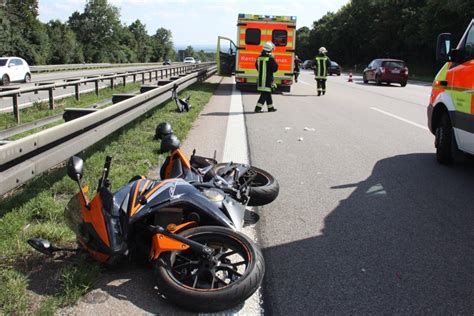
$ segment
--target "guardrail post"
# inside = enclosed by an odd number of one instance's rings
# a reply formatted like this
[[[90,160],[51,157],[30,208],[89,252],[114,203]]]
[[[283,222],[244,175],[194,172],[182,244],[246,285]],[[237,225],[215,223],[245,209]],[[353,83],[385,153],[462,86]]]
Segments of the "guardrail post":
[[[158,70],[155,70],[155,80],[158,80]]]
[[[163,79],[163,70],[161,70],[161,79]]]
[[[133,74],[133,83],[136,83],[136,74]]]
[[[123,81],[123,86],[126,86],[126,75],[125,75],[122,77]]]
[[[49,109],[52,110],[54,109],[54,101],[53,92],[54,88],[50,88],[48,89],[49,101]]]
[[[114,87],[114,78],[110,78],[110,87],[113,91]]]
[[[78,102],[80,100],[80,96],[79,89],[80,84],[76,84],[74,85],[75,89],[75,98]]]
[[[146,83],[145,82],[145,73],[141,73],[142,77],[142,84]]]
[[[149,80],[151,83],[152,79],[152,73],[150,70],[149,75]]]
[[[18,103],[18,98],[19,94],[16,93],[12,95],[13,106],[13,110],[16,122],[18,123],[16,124],[20,124],[20,115]]]
[[[95,93],[98,97],[99,95],[99,80],[95,80],[97,81],[94,81],[95,87]]]

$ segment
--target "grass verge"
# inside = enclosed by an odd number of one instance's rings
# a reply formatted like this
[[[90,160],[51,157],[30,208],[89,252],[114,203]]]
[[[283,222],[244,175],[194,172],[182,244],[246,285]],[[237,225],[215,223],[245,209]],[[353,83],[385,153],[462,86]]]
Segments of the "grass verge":
[[[74,236],[64,223],[63,210],[70,198],[77,193],[77,185],[67,177],[64,166],[60,167],[34,179],[14,193],[0,200],[0,247],[1,289],[7,287],[16,296],[0,296],[0,314],[14,312],[19,314],[26,313],[52,314],[57,307],[72,303],[92,288],[95,280],[99,277],[101,268],[96,262],[90,262],[87,256],[76,255],[57,258],[48,258],[34,251],[27,245],[26,240],[33,237],[48,239],[61,246],[70,246],[74,244]],[[164,157],[157,154],[160,143],[152,139],[158,122],[167,121],[171,123],[176,134],[180,139],[184,139],[199,113],[212,95],[218,84],[204,83],[197,83],[185,90],[182,94],[191,96],[192,110],[187,113],[177,113],[174,101],[168,101],[80,154],[85,163],[85,173],[84,182],[93,187],[100,175],[106,154],[113,156],[110,178],[112,182],[112,190],[116,190],[133,176],[139,174],[146,175],[150,167],[157,167]]]
[[[62,113],[65,107],[76,107],[81,108],[90,106],[94,104],[111,98],[113,94],[120,93],[124,93],[138,90],[142,83],[129,83],[124,86],[120,85],[113,88],[115,89],[107,88],[100,90],[99,96],[95,95],[95,92],[92,92],[81,94],[79,102],[73,97],[69,97],[55,101],[55,109],[51,110],[49,108],[48,102],[36,102],[30,107],[20,110],[20,119],[22,124],[32,122],[43,118]],[[0,130],[8,129],[17,125],[13,115],[13,113],[2,113],[0,116]]]

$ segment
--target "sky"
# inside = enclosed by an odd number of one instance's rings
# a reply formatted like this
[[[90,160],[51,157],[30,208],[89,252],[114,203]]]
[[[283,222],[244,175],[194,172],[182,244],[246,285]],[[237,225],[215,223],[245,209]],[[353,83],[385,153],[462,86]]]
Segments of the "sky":
[[[235,40],[237,33],[236,25],[238,13],[273,15],[288,15],[297,17],[297,28],[304,26],[311,27],[313,22],[317,20],[329,11],[335,12],[345,4],[349,2],[348,0],[256,0],[150,0],[109,0],[110,3],[119,8],[122,22],[129,25],[138,18],[146,26],[149,35],[153,35],[159,27],[163,27],[172,31],[174,46],[196,46],[215,45],[218,35],[225,36]],[[83,12],[87,0],[39,0],[39,19],[43,22],[47,22],[53,19],[58,19],[65,22],[74,11]]]

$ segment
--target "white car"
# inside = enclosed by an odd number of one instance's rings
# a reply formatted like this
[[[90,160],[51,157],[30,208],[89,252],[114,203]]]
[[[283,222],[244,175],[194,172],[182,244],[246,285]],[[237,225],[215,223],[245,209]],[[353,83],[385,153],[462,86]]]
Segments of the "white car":
[[[194,58],[192,57],[185,57],[183,62],[187,64],[196,64],[196,62]]]
[[[31,72],[29,66],[25,60],[21,58],[17,57],[0,57],[0,84],[5,86],[12,82],[24,82],[26,83],[31,81]]]

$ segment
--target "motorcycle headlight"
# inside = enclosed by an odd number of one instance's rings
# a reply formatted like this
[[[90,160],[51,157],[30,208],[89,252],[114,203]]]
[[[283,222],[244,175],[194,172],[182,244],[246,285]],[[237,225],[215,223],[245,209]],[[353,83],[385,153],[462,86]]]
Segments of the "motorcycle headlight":
[[[211,189],[206,189],[201,192],[211,201],[216,202],[222,202],[225,198],[225,196],[223,192],[217,189],[209,188]]]

